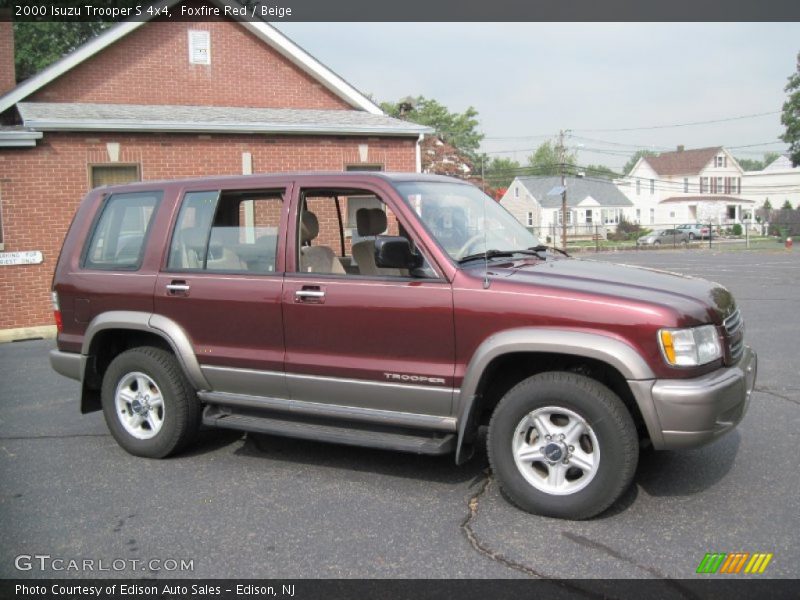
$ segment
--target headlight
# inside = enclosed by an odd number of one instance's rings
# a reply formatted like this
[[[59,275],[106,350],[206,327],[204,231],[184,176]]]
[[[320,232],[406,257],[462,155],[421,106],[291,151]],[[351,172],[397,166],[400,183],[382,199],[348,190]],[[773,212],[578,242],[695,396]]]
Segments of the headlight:
[[[700,327],[685,329],[661,329],[658,335],[661,348],[665,359],[671,366],[696,366],[706,364],[722,357],[722,349],[715,325],[705,325]]]

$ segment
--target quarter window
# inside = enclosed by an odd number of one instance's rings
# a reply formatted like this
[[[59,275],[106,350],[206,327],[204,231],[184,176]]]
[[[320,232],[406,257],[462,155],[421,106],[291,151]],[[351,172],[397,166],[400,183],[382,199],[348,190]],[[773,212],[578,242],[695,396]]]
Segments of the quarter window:
[[[113,269],[136,270],[141,266],[144,246],[153,216],[162,196],[162,192],[150,192],[115,194],[106,199],[101,215],[94,228],[84,256],[84,267],[95,269]]]

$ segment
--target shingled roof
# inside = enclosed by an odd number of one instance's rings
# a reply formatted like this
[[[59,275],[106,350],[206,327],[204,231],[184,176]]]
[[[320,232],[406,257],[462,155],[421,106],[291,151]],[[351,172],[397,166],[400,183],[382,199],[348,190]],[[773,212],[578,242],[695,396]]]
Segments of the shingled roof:
[[[612,181],[574,177],[566,177],[568,207],[574,207],[589,197],[595,200],[600,207],[626,207],[633,206],[632,202],[622,193]],[[524,176],[516,178],[524,186],[543,208],[561,208],[562,199],[560,195],[548,195],[553,188],[561,186],[561,178],[557,176]]]
[[[697,174],[719,153],[722,148],[721,146],[705,148],[667,152],[662,153],[656,156],[645,156],[644,159],[656,172],[659,176],[680,175]]]

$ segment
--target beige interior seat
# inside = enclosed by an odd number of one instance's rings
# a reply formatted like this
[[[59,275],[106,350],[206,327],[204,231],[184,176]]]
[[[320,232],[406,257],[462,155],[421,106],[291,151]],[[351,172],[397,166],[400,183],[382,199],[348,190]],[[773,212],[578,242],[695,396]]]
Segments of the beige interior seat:
[[[310,243],[319,235],[319,223],[315,213],[306,210],[302,213],[300,233],[301,238],[300,261],[300,272],[315,273],[346,274],[345,270],[330,247],[321,245],[313,246],[305,245]]]
[[[366,239],[352,245],[352,254],[358,266],[360,275],[383,276],[407,276],[407,273],[399,269],[377,267],[375,260],[375,237],[385,232],[387,228],[387,215],[381,208],[362,208],[357,210],[356,217],[358,235],[363,237],[372,236],[374,239]]]

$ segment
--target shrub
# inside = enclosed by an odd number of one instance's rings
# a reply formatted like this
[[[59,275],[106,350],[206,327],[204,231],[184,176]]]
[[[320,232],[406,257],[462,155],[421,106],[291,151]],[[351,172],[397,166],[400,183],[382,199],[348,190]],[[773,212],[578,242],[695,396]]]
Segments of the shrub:
[[[741,236],[742,234],[742,225],[737,223],[732,226],[732,234],[735,236]]]

